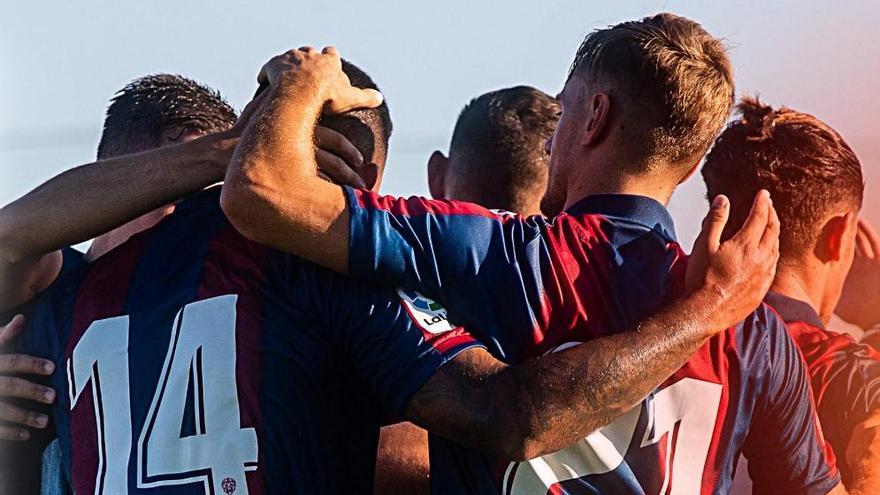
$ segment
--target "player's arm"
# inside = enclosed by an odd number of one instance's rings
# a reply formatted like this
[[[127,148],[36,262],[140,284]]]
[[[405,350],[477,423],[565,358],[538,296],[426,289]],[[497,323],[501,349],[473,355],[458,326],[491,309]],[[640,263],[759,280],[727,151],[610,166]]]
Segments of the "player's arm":
[[[680,367],[710,338],[743,319],[758,305],[772,282],[778,253],[778,221],[773,214],[763,218],[759,211],[753,212],[740,232],[723,244],[719,241],[730,209],[727,201],[717,201],[704,223],[704,229],[697,244],[701,259],[691,267],[690,279],[697,281],[696,288],[689,294],[643,322],[632,331],[598,339],[513,366],[504,365],[482,349],[470,349],[457,356],[434,375],[409,401],[406,410],[407,418],[455,441],[510,459],[530,459],[565,447],[612,421],[636,405]]]
[[[145,152],[96,162],[71,169],[57,176],[0,210],[0,311],[11,309],[29,300],[51,284],[61,271],[62,259],[60,248],[87,240],[222,179],[236,140],[225,134],[218,134],[197,139],[190,142]]]
[[[323,109],[335,115],[359,108],[377,107],[383,100],[376,90],[353,88],[342,70],[340,57],[334,48],[326,48],[322,54],[310,48],[287,52],[272,59],[261,70],[258,82],[269,85],[267,101],[245,131],[228,170],[221,198],[221,206],[231,222],[241,233],[255,241],[289,252],[339,271],[346,272],[348,265],[348,218],[345,211],[346,204],[341,188],[319,178],[314,146],[316,124]]]
[[[865,219],[859,219],[856,242],[856,254],[838,303],[835,313],[847,322],[857,325],[866,331],[876,327],[880,326],[880,235]],[[874,331],[874,338],[880,332]],[[866,335],[868,340],[872,339],[871,335]],[[879,348],[880,339],[876,339]]]

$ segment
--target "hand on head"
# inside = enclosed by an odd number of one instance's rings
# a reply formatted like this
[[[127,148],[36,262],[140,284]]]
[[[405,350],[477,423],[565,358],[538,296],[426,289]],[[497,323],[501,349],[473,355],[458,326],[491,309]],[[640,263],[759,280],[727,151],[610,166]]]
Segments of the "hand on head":
[[[716,197],[702,225],[702,230],[696,241],[689,260],[686,282],[688,292],[705,291],[724,302],[717,317],[727,322],[728,327],[740,321],[759,306],[774,280],[779,253],[779,239],[780,223],[769,194],[766,190],[761,190],[755,197],[750,213],[742,228],[728,240],[721,242],[722,235],[729,216],[730,202],[723,194]]]
[[[310,47],[303,47],[296,50],[291,50],[272,58],[263,66],[258,77],[259,83],[267,82],[272,87],[294,87],[298,91],[314,91],[324,102],[323,109],[325,113],[335,115],[362,108],[375,108],[381,105],[383,98],[380,92],[373,89],[362,89],[352,86],[348,77],[342,70],[342,62],[338,52],[334,47],[326,47],[320,52]]]
[[[880,236],[866,220],[860,219],[858,223],[858,230],[856,240],[856,251],[852,266],[847,277],[835,313],[845,321],[856,325],[866,330],[880,323]]]

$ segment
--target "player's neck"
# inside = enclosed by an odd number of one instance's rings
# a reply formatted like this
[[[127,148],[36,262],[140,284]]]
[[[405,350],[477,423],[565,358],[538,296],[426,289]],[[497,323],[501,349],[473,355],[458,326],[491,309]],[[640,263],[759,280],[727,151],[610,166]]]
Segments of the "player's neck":
[[[613,167],[609,166],[593,167],[598,173],[581,173],[571,181],[568,191],[565,210],[585,197],[598,194],[622,194],[644,196],[654,199],[664,205],[668,205],[670,199],[677,185],[677,181],[672,181],[665,177],[647,173],[635,175],[616,171],[625,168],[618,164]],[[606,172],[610,170],[615,170],[615,174]]]
[[[799,260],[795,262],[788,262],[780,260],[775,278],[770,290],[790,298],[809,304],[819,316],[823,323],[827,324],[830,317],[830,311],[824,311],[826,278],[824,271],[809,260]]]

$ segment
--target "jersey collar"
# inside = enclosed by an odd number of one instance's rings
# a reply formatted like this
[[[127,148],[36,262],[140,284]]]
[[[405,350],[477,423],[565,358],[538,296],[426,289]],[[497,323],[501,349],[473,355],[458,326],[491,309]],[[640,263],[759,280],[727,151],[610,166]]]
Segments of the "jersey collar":
[[[825,326],[812,306],[802,301],[774,292],[769,292],[765,297],[765,302],[775,310],[782,318],[786,322],[802,322],[821,329],[825,329]]]
[[[645,196],[621,194],[598,194],[585,197],[566,210],[569,215],[576,216],[588,214],[594,214],[633,222],[642,225],[651,230],[657,231],[671,241],[676,242],[675,228],[673,220],[666,207],[656,200]]]

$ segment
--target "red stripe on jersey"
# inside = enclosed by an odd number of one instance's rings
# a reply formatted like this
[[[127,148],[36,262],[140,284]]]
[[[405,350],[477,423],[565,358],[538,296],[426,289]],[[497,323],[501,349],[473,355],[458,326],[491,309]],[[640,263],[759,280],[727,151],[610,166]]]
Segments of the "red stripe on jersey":
[[[124,245],[125,249],[114,249],[95,262],[101,264],[100,269],[90,269],[78,290],[74,302],[70,335],[65,352],[65,361],[69,360],[77,344],[91,324],[97,320],[118,316],[123,313],[133,275],[137,265],[137,261],[148,245],[152,234],[145,232],[134,236]],[[94,441],[99,438],[95,416],[95,405],[91,388],[95,384],[89,383],[70,413],[71,479],[74,493],[94,493],[99,464],[98,449]]]
[[[241,428],[256,428],[258,444],[262,444],[263,430],[262,412],[260,408],[262,327],[261,323],[266,261],[268,257],[268,249],[246,239],[231,227],[225,227],[208,244],[203,264],[203,271],[197,291],[197,301],[228,294],[232,291],[238,296],[236,312],[236,382],[238,391]],[[263,449],[259,449],[258,469],[246,473],[249,494],[258,495],[266,494],[265,481],[265,462]]]
[[[496,219],[502,222],[516,216],[512,215],[501,215],[475,204],[460,201],[438,200],[429,200],[419,197],[402,198],[380,195],[373,192],[357,189],[353,190],[360,207],[387,211],[397,215],[407,216],[428,215],[446,216],[451,215],[464,215],[479,216]]]
[[[575,219],[567,214],[561,214],[548,228],[544,237],[549,245],[550,268],[544,276],[544,296],[534,330],[534,342],[539,345],[532,355],[540,355],[566,342],[590,340],[608,335],[609,321],[608,308],[613,306],[608,289],[610,284],[609,241],[600,227],[605,218],[594,214]]]

